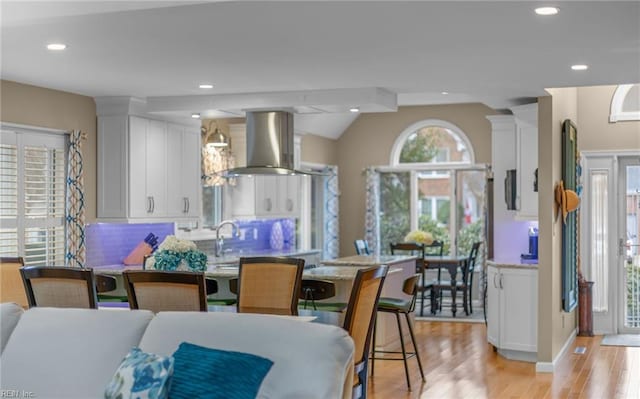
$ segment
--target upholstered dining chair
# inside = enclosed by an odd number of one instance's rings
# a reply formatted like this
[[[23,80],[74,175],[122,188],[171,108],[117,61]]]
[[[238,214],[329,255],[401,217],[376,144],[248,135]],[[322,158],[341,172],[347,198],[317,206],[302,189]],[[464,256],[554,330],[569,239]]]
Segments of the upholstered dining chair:
[[[24,266],[24,261],[22,257],[0,257],[0,303],[8,302],[12,302],[16,303],[24,308],[28,307],[28,302],[20,272],[20,268]]]
[[[156,313],[162,311],[207,311],[206,288],[204,273],[172,271],[144,270],[127,270],[122,273],[131,309],[143,309],[150,310]]]
[[[239,261],[238,295],[237,308],[239,313],[260,313],[286,315],[298,315],[298,302],[305,259],[278,257],[256,257],[246,258],[242,257]]]
[[[421,279],[417,284],[417,289],[420,293],[421,302],[420,303],[420,316],[424,316],[425,298],[425,292],[429,291],[430,304],[434,307],[433,288],[433,282],[426,280],[425,264],[424,259],[426,251],[424,244],[403,242],[404,243],[391,243],[390,246],[391,254],[395,255],[402,254],[406,254],[418,257],[416,261],[416,270],[415,272],[421,275]]]
[[[374,375],[375,360],[403,360],[408,390],[411,391],[411,385],[408,368],[407,359],[415,355],[423,381],[425,380],[424,374],[411,320],[409,316],[414,310],[417,296],[418,285],[421,275],[416,274],[404,280],[402,290],[406,297],[401,298],[391,297],[380,297],[376,312],[391,313],[395,315],[397,323],[401,346],[401,351],[379,351],[375,350],[375,343],[371,358],[371,375]],[[400,314],[404,315],[409,330],[414,352],[407,352],[400,318]],[[402,354],[402,358],[376,357],[376,353],[395,354]],[[374,344],[376,340],[376,330],[374,326],[373,340]]]
[[[354,280],[344,321],[343,328],[348,331],[355,343],[354,362],[354,375],[353,398],[366,398],[367,394],[368,374],[368,360],[375,317],[379,299],[388,268],[383,265],[364,269],[359,269]]]
[[[87,269],[60,267],[49,267],[31,266],[21,268],[20,271],[25,289],[29,307],[51,307],[74,308],[97,308],[97,299],[96,286],[92,269]]]

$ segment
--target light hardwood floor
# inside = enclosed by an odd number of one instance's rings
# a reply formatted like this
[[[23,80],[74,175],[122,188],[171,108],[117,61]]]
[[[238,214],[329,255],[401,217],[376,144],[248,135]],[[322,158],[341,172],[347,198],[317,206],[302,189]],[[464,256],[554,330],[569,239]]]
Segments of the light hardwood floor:
[[[370,377],[369,399],[419,398],[423,399],[456,398],[472,399],[477,398],[590,398],[597,399],[620,398],[640,398],[640,348],[600,346],[601,337],[577,337],[570,350],[559,362],[558,368],[554,374],[536,373],[534,364],[507,360],[498,355],[486,341],[486,329],[484,324],[432,322],[417,321],[415,325],[416,338],[418,342],[427,382],[422,383],[415,358],[408,359],[413,392],[407,391],[402,361],[376,361],[374,377]],[[575,346],[584,346],[588,349],[584,355],[572,354]]]

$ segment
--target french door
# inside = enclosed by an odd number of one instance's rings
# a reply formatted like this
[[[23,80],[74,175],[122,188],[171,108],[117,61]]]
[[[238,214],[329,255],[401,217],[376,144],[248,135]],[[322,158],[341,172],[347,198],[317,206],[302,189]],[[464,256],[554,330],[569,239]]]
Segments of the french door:
[[[588,280],[593,281],[593,310],[594,332],[598,334],[633,333],[640,334],[640,234],[640,155],[636,150],[619,153],[585,152],[583,154],[583,171],[584,192],[581,198],[581,241],[580,246],[583,272]]]
[[[621,157],[618,166],[618,219],[619,223],[617,249],[619,271],[618,276],[618,319],[618,333],[633,333],[640,334],[640,242],[639,238],[640,228],[640,157],[633,157]]]

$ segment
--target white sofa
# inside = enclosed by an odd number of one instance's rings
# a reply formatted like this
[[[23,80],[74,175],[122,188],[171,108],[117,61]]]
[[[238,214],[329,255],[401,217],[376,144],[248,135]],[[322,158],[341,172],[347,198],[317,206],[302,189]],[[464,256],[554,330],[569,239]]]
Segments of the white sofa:
[[[270,359],[275,363],[261,384],[257,398],[286,399],[322,399],[350,398],[353,379],[353,341],[344,330],[338,327],[274,316],[247,314],[183,312],[160,312],[154,316],[152,312],[115,309],[93,310],[78,309],[34,308],[24,312],[16,304],[1,304],[0,309],[1,323],[0,390],[16,390],[30,393],[39,399],[48,398],[103,398],[104,390],[124,356],[136,345],[145,351],[161,354],[172,354],[183,341],[212,348],[250,353]]]

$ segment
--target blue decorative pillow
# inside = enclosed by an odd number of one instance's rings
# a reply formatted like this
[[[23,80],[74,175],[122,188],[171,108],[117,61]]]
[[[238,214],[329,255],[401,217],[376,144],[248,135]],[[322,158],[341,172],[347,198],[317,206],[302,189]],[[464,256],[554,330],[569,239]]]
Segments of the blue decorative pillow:
[[[195,345],[183,342],[174,354],[175,366],[170,392],[170,399],[252,399],[256,397],[261,384],[273,364],[271,360],[246,353],[219,350]]]
[[[174,366],[174,359],[171,357],[166,357],[144,352],[135,346],[125,357],[111,380],[107,386],[105,392],[105,399],[167,399]]]

